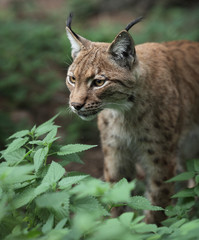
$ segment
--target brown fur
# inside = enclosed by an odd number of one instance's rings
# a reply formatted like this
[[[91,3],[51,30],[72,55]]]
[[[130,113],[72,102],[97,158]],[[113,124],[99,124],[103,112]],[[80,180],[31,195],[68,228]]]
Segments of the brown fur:
[[[147,43],[136,46],[134,51],[133,41],[126,31],[122,31],[111,44],[105,43],[94,43],[84,39],[76,39],[72,32],[67,28],[68,34],[72,44],[73,39],[79,44],[80,48],[73,52],[74,60],[68,71],[68,75],[75,77],[75,84],[71,85],[67,79],[67,85],[71,92],[69,102],[72,110],[84,119],[99,113],[98,122],[104,156],[104,176],[107,181],[114,182],[124,177],[131,181],[135,176],[135,163],[141,163],[146,172],[148,197],[154,205],[165,207],[171,203],[171,196],[174,190],[173,184],[164,182],[176,174],[176,169],[179,164],[180,148],[189,131],[199,124],[199,43],[188,41],[176,41],[165,43]],[[160,223],[165,217],[163,212],[151,212],[147,214],[147,222]],[[104,79],[107,83],[98,89],[91,84],[94,79]],[[129,42],[133,48],[123,54]],[[82,107],[77,110],[72,106],[78,104]],[[117,45],[121,38],[125,41]]]

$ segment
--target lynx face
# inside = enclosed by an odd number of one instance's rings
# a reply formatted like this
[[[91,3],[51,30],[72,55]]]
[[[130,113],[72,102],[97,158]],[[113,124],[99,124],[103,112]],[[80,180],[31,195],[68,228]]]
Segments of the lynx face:
[[[97,44],[92,44],[92,48],[89,53],[83,52],[78,54],[73,63],[69,68],[67,77],[66,82],[69,89],[71,91],[69,104],[73,112],[77,113],[82,119],[89,119],[95,116],[99,112],[105,108],[110,108],[127,109],[134,103],[132,102],[133,98],[132,93],[134,85],[133,82],[137,81],[131,77],[133,76],[126,76],[126,69],[113,62],[110,65],[111,56],[108,52],[108,45],[104,45],[100,48]]]
[[[111,44],[105,43],[95,43],[81,37],[73,32],[70,27],[67,27],[67,34],[72,46],[72,56],[74,61],[69,68],[66,80],[66,83],[71,93],[69,101],[69,105],[72,111],[79,115],[83,120],[89,120],[96,116],[99,112],[105,108],[116,108],[122,110],[128,109],[133,105],[134,97],[135,97],[133,93],[136,85],[136,64],[137,66],[133,40],[127,31],[122,31]]]

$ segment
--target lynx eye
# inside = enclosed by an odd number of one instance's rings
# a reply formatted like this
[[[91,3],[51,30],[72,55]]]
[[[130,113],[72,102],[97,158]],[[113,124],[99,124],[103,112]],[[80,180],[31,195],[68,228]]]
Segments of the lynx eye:
[[[93,79],[93,83],[92,83],[94,87],[100,87],[104,85],[106,81],[106,80],[95,79],[94,81]]]
[[[73,76],[68,76],[68,80],[70,84],[71,83],[73,86],[75,84],[76,80],[77,79]]]

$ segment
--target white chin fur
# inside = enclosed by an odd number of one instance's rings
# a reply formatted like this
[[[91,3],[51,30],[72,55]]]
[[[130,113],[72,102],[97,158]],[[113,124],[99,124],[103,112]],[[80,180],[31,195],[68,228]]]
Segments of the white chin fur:
[[[82,120],[89,121],[93,120],[96,116],[96,115],[97,114],[93,115],[87,117],[79,115],[78,115]]]

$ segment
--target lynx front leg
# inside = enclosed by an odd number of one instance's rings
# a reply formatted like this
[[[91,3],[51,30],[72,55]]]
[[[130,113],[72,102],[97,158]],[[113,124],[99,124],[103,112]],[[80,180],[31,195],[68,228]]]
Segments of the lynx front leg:
[[[99,114],[98,121],[98,125],[100,132],[102,148],[104,156],[104,176],[106,181],[113,182],[118,182],[121,178],[125,178],[129,180],[133,179],[135,175],[135,157],[133,156],[131,148],[129,148],[129,144],[131,141],[131,137],[123,128],[124,123],[122,118],[120,118],[120,115],[113,114],[112,111],[106,110]]]
[[[121,153],[119,148],[115,148],[114,146],[103,144],[104,160],[104,177],[106,181],[111,182],[116,182],[123,178],[126,178],[130,182],[133,178],[134,180],[135,172],[135,166],[130,166],[130,161],[129,157],[127,153],[127,149],[123,149]],[[128,210],[126,206],[121,206],[119,207],[113,207],[111,213],[112,217],[117,217]],[[129,163],[129,167],[128,168],[128,164],[123,164],[125,163]],[[125,152],[126,154],[123,153]]]
[[[171,178],[175,175],[176,166],[174,161],[175,157],[172,156],[168,153],[161,157],[154,157],[151,164],[150,165],[148,175],[148,183],[147,194],[149,199],[152,203],[153,205],[160,206],[164,208],[172,203],[171,198],[171,197],[174,193],[174,183],[166,183],[165,181]],[[162,221],[166,219],[166,217],[164,213],[164,211],[149,211],[146,215],[146,221],[149,223],[155,223],[159,225]]]
[[[125,178],[130,181],[134,179],[135,177],[135,163],[131,153],[126,147],[127,146],[122,146],[122,143],[116,141],[119,139],[114,139],[114,137],[112,137],[111,141],[102,141],[102,145],[104,156],[104,177],[106,181],[112,182],[116,182],[123,178]]]
[[[100,131],[102,147],[104,155],[104,177],[106,181],[111,182],[116,182],[125,177],[129,182],[135,178],[135,161],[136,157],[132,153],[132,148],[129,148],[129,143],[131,143],[131,140],[128,134],[122,132],[122,123],[120,123],[120,119],[115,119],[111,116],[108,118],[101,114],[101,118],[98,119],[98,124]],[[116,217],[123,213],[123,212],[127,211],[127,207],[118,207],[112,209],[112,217]]]

